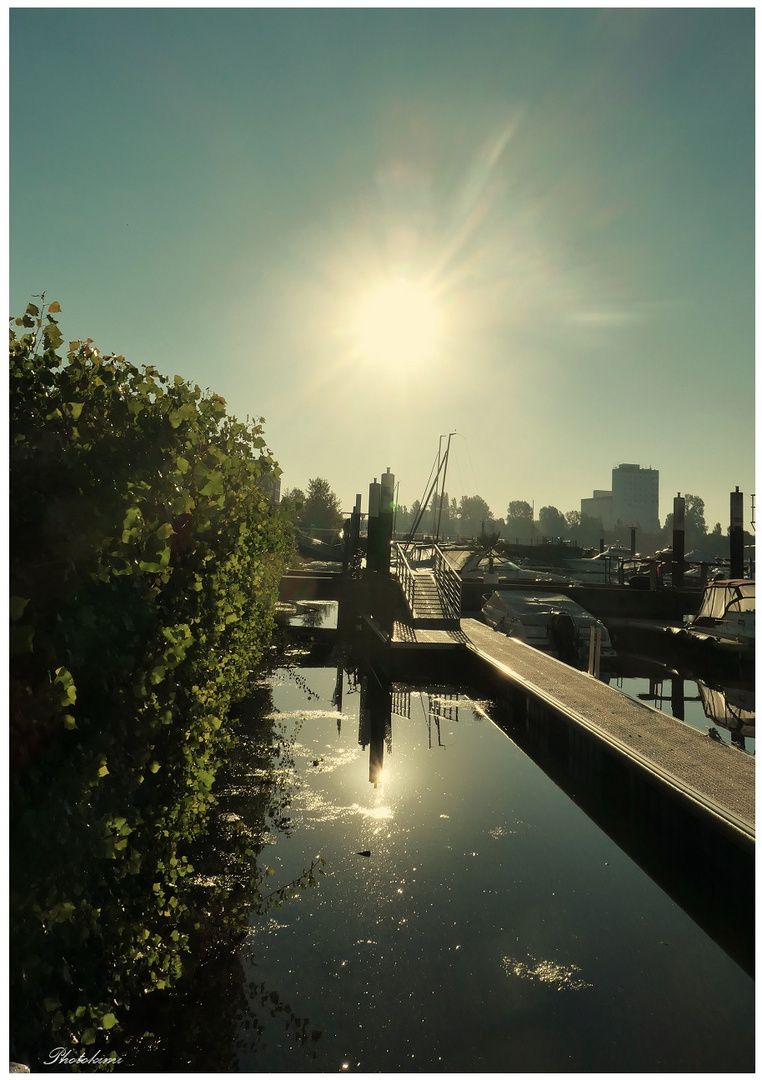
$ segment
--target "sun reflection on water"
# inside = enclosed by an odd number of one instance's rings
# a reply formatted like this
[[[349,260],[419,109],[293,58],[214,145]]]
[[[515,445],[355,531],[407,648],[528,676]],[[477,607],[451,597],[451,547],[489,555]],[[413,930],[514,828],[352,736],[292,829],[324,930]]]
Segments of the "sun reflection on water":
[[[534,957],[528,955],[527,960],[521,960],[507,956],[503,958],[501,963],[506,975],[538,982],[554,986],[557,991],[589,989],[594,985],[576,977],[581,969],[575,964],[564,965],[548,960],[538,960]]]

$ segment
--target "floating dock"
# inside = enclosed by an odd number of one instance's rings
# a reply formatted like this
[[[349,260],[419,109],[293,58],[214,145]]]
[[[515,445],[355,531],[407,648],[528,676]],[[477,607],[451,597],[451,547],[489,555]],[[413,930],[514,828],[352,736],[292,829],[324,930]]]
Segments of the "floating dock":
[[[600,681],[518,641],[506,637],[474,619],[464,619],[460,625],[468,646],[479,658],[525,692],[609,745],[612,751],[629,759],[634,767],[648,771],[682,797],[692,801],[717,820],[717,827],[728,830],[741,845],[755,840],[755,759],[711,738],[676,719],[628,697]]]

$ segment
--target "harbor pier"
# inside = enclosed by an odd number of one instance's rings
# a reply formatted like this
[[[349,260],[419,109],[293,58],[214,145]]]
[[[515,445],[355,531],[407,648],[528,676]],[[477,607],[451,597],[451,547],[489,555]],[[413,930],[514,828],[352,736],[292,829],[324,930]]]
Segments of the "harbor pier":
[[[389,562],[375,555],[370,568],[346,556],[343,570],[285,578],[282,595],[294,596],[301,590],[338,599],[337,633],[361,661],[389,683],[436,684],[462,688],[475,701],[486,700],[489,717],[534,761],[750,974],[754,966],[755,758],[607,685],[605,681],[487,626],[476,616],[488,581],[466,583],[436,543],[410,545],[391,542]],[[622,632],[626,626],[642,625],[656,633],[662,621],[674,621],[697,609],[700,593],[678,588],[649,591],[618,584],[570,585],[576,599],[584,594],[584,608]],[[545,587],[559,593],[567,590],[555,580]]]

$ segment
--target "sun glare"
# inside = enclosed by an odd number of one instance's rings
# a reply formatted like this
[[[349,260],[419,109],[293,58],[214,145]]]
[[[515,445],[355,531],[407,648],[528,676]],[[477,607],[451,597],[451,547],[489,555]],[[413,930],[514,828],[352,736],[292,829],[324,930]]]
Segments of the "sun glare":
[[[431,354],[437,338],[439,317],[434,297],[425,285],[399,278],[382,284],[365,296],[359,305],[352,324],[352,335],[359,352],[366,358],[387,365],[399,366],[424,360]]]

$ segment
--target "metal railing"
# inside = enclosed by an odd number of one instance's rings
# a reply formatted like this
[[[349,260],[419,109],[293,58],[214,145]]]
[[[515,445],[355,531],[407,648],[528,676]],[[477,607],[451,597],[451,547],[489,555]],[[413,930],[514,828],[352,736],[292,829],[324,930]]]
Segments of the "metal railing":
[[[434,574],[444,613],[446,617],[456,620],[460,620],[462,593],[462,582],[459,574],[451,566],[439,547],[434,545]]]
[[[398,579],[409,608],[412,614],[414,612],[415,592],[415,573],[409,563],[401,544],[396,542],[392,544],[393,550],[396,554],[396,567]]]
[[[442,607],[444,618],[459,621],[461,612],[462,584],[460,576],[451,566],[438,545],[427,545],[412,552],[414,564],[433,561],[433,573]],[[393,542],[393,548],[396,558],[396,573],[411,613],[415,616],[416,584],[416,574],[401,543]]]

